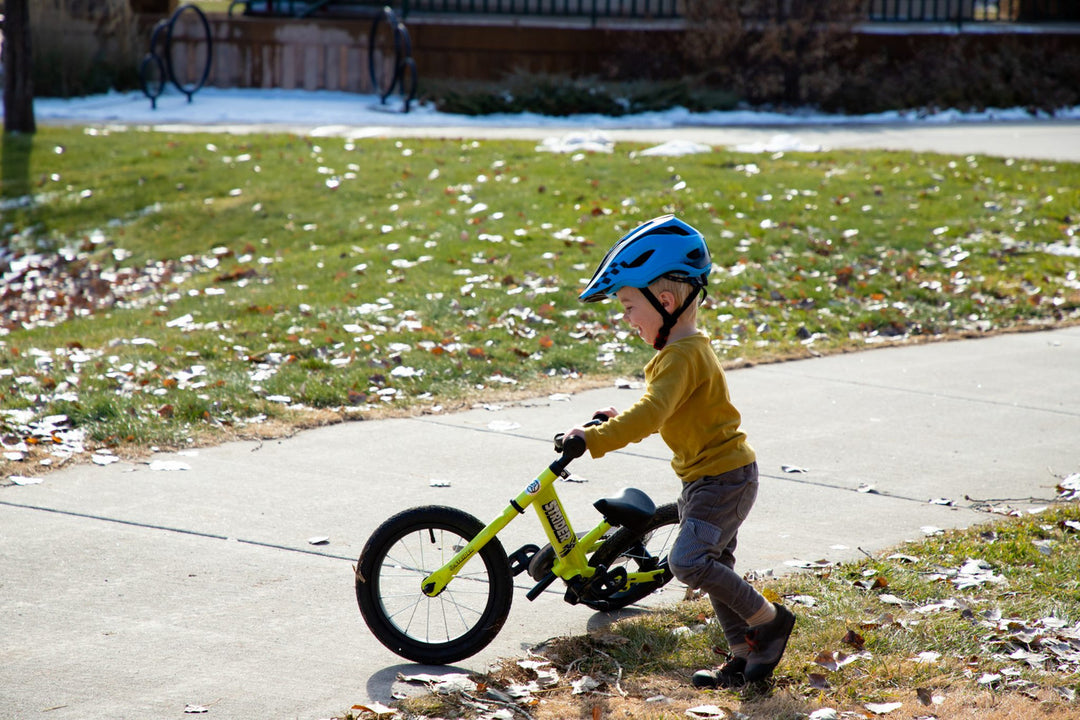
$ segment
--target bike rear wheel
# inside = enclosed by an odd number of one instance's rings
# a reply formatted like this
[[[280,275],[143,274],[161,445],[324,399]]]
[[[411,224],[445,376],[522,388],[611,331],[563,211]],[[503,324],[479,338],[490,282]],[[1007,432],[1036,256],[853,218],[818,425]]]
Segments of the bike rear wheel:
[[[437,597],[429,597],[421,591],[421,582],[426,576],[444,565],[485,526],[475,517],[452,507],[425,506],[404,511],[387,520],[371,535],[361,554],[356,571],[356,594],[360,610],[368,627],[380,642],[396,654],[418,663],[437,665],[449,664],[478,653],[498,634],[509,613],[513,589],[511,572],[505,551],[496,537],[490,540],[477,555],[469,560],[445,589]]]
[[[658,507],[650,520],[643,526],[635,528],[622,527],[603,543],[590,558],[589,563],[593,566],[604,565],[610,571],[618,567],[624,567],[628,573],[654,570],[663,567],[664,573],[654,582],[639,584],[605,598],[591,600],[582,598],[582,602],[591,608],[604,611],[617,610],[640,600],[664,586],[672,577],[668,564],[668,555],[678,532],[678,511],[674,502]]]

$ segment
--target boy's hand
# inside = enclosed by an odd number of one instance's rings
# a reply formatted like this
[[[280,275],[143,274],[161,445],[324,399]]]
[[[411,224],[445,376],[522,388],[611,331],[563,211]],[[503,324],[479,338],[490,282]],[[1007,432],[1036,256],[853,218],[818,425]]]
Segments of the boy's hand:
[[[585,432],[584,428],[580,426],[576,426],[564,433],[563,441],[564,445],[570,438],[580,438],[583,443],[585,443]]]
[[[563,453],[564,459],[573,459],[582,456],[588,449],[583,427],[578,426],[556,436],[555,441],[555,448],[556,452]]]
[[[572,438],[580,438],[583,443],[588,444],[585,440],[585,427],[581,426],[575,426],[563,434],[563,443]],[[594,417],[599,416],[603,416],[609,419],[614,417],[619,413],[616,409],[612,407],[602,409],[598,410],[594,413]],[[592,422],[593,426],[598,423]]]

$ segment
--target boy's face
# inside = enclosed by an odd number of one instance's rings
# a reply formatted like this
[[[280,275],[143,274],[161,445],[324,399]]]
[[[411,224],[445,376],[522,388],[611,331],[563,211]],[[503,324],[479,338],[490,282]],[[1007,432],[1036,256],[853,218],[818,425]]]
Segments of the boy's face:
[[[649,345],[653,345],[662,325],[662,318],[653,306],[637,288],[625,287],[616,292],[616,297],[624,307],[624,320],[638,333],[640,338]],[[662,303],[667,298],[660,298]]]

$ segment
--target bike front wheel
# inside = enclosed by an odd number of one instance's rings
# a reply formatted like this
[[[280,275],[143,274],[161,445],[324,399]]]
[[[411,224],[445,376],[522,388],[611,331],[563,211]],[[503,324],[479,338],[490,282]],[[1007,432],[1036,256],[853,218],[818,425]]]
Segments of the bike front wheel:
[[[599,547],[589,560],[591,566],[606,566],[609,571],[622,566],[629,573],[640,572],[662,569],[663,573],[653,582],[636,584],[607,597],[594,599],[583,598],[582,603],[594,609],[604,611],[617,610],[640,600],[664,586],[672,577],[668,564],[668,555],[676,537],[678,528],[678,510],[673,502],[657,508],[653,516],[645,525],[635,528],[621,527]]]
[[[381,643],[398,655],[418,663],[437,665],[449,664],[478,653],[498,634],[509,613],[513,589],[511,572],[505,551],[496,537],[490,540],[475,557],[471,558],[438,597],[429,597],[421,591],[422,580],[452,559],[455,554],[483,529],[484,525],[472,515],[450,507],[426,506],[403,511],[383,523],[367,541],[356,567],[356,594],[360,610],[368,627]]]

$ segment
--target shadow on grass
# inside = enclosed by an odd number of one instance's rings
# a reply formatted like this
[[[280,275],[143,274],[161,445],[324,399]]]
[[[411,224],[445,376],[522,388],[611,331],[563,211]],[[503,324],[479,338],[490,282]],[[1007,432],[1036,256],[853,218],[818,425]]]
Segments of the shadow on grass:
[[[2,182],[0,182],[0,194],[5,199],[12,199],[22,197],[30,193],[30,161],[33,139],[32,135],[20,133],[4,132],[2,136],[2,149],[0,149],[0,166],[2,166]]]

